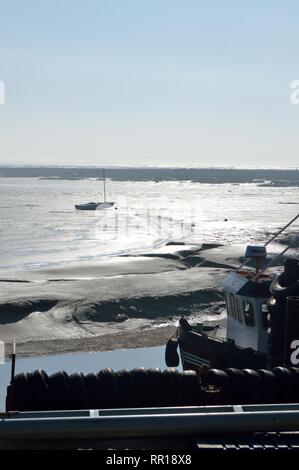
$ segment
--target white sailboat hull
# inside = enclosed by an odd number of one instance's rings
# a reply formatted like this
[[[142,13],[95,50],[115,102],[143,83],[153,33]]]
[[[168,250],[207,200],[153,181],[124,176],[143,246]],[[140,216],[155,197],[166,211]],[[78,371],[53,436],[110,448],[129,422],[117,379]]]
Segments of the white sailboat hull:
[[[103,209],[112,207],[114,204],[114,202],[101,202],[97,204],[97,209]]]

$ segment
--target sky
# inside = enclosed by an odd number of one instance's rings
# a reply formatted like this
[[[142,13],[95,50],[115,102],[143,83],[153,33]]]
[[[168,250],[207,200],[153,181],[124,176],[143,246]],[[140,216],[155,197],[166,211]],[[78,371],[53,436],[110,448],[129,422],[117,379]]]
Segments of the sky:
[[[42,0],[0,0],[0,80],[5,86],[5,104],[0,104],[0,164],[111,165],[186,166],[299,167],[299,104],[291,104],[291,82],[299,79],[299,2],[295,0]]]

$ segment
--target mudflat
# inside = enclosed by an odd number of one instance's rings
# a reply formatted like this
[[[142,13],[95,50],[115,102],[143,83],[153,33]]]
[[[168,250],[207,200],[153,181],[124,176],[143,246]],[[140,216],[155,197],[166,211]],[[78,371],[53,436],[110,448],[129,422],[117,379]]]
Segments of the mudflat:
[[[27,356],[97,350],[101,351],[123,348],[132,348],[163,345],[174,332],[178,319],[182,316],[206,320],[212,323],[218,323],[224,320],[224,303],[220,285],[227,272],[237,267],[243,258],[244,247],[222,246],[218,244],[203,244],[198,246],[172,244],[140,256],[120,256],[87,263],[70,263],[54,269],[43,269],[9,274],[9,278],[0,278],[0,339],[6,343],[6,354],[10,353],[11,343],[14,338],[18,342],[18,355]]]

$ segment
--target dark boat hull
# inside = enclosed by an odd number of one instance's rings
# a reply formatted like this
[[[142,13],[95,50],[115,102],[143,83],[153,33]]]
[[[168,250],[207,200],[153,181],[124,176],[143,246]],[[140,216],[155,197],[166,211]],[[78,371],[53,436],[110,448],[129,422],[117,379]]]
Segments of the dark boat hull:
[[[193,330],[187,330],[182,327],[178,327],[178,341],[182,365],[184,370],[196,370],[202,367],[209,367],[223,369],[231,367],[241,369],[247,368],[258,369],[267,367],[268,357],[264,354],[258,353],[250,348],[242,348],[238,347],[232,342],[226,340],[208,336],[208,335],[199,333]]]
[[[108,208],[113,206],[114,204],[114,202],[109,202],[103,203],[105,202],[101,202],[97,203],[93,203],[81,204],[75,205],[75,209],[80,210],[86,210],[91,211],[99,209]]]

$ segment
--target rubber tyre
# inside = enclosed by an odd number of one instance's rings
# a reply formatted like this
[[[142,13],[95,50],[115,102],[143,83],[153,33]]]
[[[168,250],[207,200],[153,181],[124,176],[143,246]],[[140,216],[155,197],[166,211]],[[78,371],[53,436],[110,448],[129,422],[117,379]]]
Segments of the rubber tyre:
[[[71,409],[76,410],[81,409],[79,410],[89,409],[88,396],[88,392],[87,392],[84,380],[82,373],[76,373],[69,375],[68,380],[69,387],[70,401]]]
[[[50,409],[55,410],[65,410],[69,409],[69,393],[68,376],[65,371],[60,371],[53,374],[48,378],[49,397],[49,405]]]
[[[163,378],[161,370],[157,368],[155,369],[152,368],[147,370],[148,382],[149,384],[150,400],[152,404],[151,406],[156,407],[161,407],[164,402],[164,387]]]
[[[28,373],[20,373],[15,376],[12,385],[12,405],[14,410],[25,411],[29,411],[33,409],[34,405],[30,391]]]
[[[168,368],[169,367],[178,367],[180,360],[178,352],[178,340],[175,338],[170,338],[167,342],[165,350],[165,362]]]
[[[143,368],[137,368],[132,370],[131,371],[131,375],[133,383],[133,387],[135,388],[135,395],[136,399],[135,406],[141,408],[150,406],[151,402],[151,395],[149,390],[148,377],[147,371]]]
[[[49,378],[45,371],[40,369],[28,374],[29,383],[30,391],[32,395],[34,405],[33,406],[33,410],[40,411],[47,410],[51,409],[50,397],[48,384]]]
[[[164,391],[163,396],[163,406],[167,407],[176,406],[182,402],[182,394],[180,376],[179,372],[174,368],[168,368],[170,369],[165,369],[162,373],[163,387]]]
[[[285,403],[290,403],[294,402],[295,395],[294,382],[294,378],[292,372],[288,369],[284,367],[278,367],[272,368],[272,371],[275,375],[278,381],[279,391],[278,398],[280,402]]]
[[[245,396],[246,392],[246,376],[240,369],[232,368],[228,368],[224,370],[229,377],[230,383],[230,390],[231,404],[242,404],[246,402]]]
[[[219,392],[217,400],[217,404],[229,404],[231,400],[230,385],[230,380],[228,374],[222,370],[218,369],[209,369],[205,376],[205,385],[211,385],[220,391]]]
[[[243,369],[242,371],[245,375],[245,380],[246,384],[245,395],[244,400],[245,398],[245,403],[250,404],[254,404],[261,403],[263,390],[262,392],[262,381],[261,377],[258,373],[258,372],[252,369]]]
[[[104,369],[98,372],[98,377],[100,388],[100,398],[101,408],[116,408],[120,407],[120,403],[121,399],[117,380],[116,375],[112,369]]]
[[[92,409],[97,409],[101,407],[101,404],[99,399],[100,397],[100,385],[98,377],[95,373],[90,373],[86,375],[85,375],[84,379],[85,385],[88,395],[88,407]]]
[[[136,396],[138,391],[135,389],[131,373],[128,369],[123,369],[115,373],[115,378],[117,386],[117,390],[119,391],[117,401],[114,405],[115,407],[124,408],[132,408],[136,407],[136,403],[137,399]],[[104,407],[112,407],[111,402],[109,406]]]
[[[276,403],[278,402],[279,390],[278,382],[277,378],[274,373],[268,370],[264,369],[260,369],[257,371],[260,376],[262,380],[262,390],[263,390],[261,403],[267,404],[268,403]]]
[[[298,280],[292,284],[285,287],[283,287],[282,282],[281,275],[276,277],[273,281],[270,286],[270,291],[277,301],[278,303],[281,302],[285,302],[287,297],[289,296],[298,295],[299,291],[299,282]]]
[[[177,405],[186,406],[198,406],[203,404],[203,396],[200,384],[199,379],[195,371],[184,371],[180,372],[181,396],[181,402]]]

